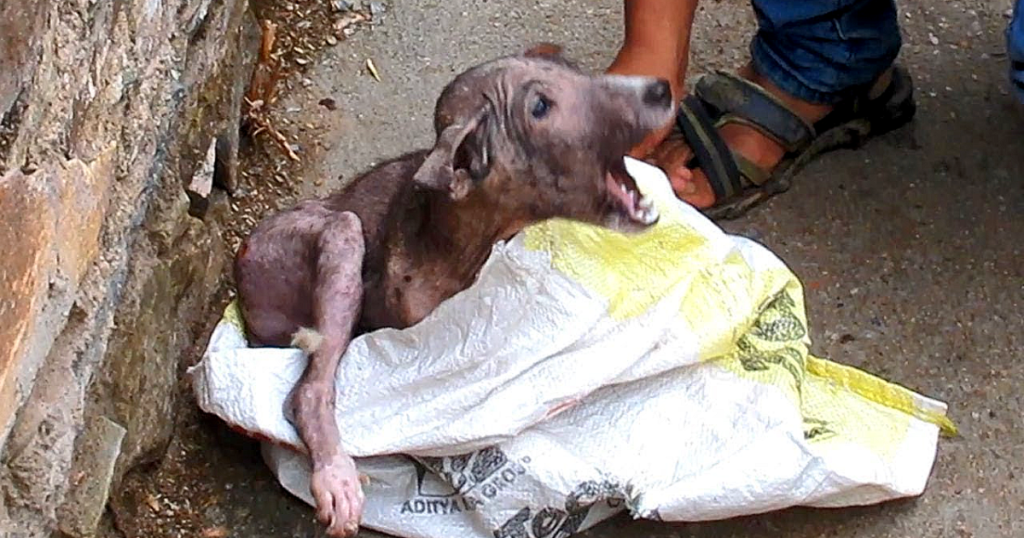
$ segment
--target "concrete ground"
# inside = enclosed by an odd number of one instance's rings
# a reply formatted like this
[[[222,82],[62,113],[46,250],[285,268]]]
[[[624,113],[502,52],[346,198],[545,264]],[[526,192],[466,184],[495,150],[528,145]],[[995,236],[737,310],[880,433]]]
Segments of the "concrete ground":
[[[718,523],[673,525],[616,519],[585,534],[589,537],[842,537],[899,538],[915,536],[999,538],[1024,536],[1024,374],[1016,362],[1024,357],[1024,116],[1006,94],[1003,29],[1010,0],[943,2],[907,0],[899,2],[906,40],[902,58],[917,79],[919,110],[915,123],[857,150],[836,152],[821,158],[799,176],[793,189],[742,220],[724,225],[728,230],[756,238],[777,252],[805,283],[816,353],[872,372],[948,403],[962,436],[941,440],[932,480],[921,498],[856,509],[828,510],[799,509]],[[520,2],[403,0],[389,3],[381,24],[328,51],[308,73],[308,88],[297,90],[281,102],[321,126],[320,144],[306,148],[320,181],[310,181],[312,193],[332,188],[376,160],[432,143],[430,116],[433,99],[454,73],[469,65],[540,40],[559,42],[587,67],[600,68],[611,60],[621,35],[619,0],[533,0]],[[310,510],[280,491],[251,444],[190,413],[165,465],[145,484],[172,484],[180,496],[206,494],[210,499],[194,524],[212,536],[317,536]],[[691,73],[736,66],[744,61],[753,19],[747,4],[739,0],[704,1],[694,40]],[[125,497],[118,517],[128,535],[133,514],[154,508],[137,495]],[[148,527],[147,536],[186,536],[169,521]],[[372,58],[382,77],[379,83],[365,73],[365,59]],[[338,102],[335,112],[316,105],[326,96]]]

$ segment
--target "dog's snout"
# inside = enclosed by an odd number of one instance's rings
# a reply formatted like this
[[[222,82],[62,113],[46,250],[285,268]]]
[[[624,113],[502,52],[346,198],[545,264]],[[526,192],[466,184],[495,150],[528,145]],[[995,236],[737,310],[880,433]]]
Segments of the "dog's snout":
[[[643,100],[646,105],[651,106],[665,107],[670,105],[671,95],[671,89],[669,83],[663,79],[660,79],[647,85],[643,95]]]

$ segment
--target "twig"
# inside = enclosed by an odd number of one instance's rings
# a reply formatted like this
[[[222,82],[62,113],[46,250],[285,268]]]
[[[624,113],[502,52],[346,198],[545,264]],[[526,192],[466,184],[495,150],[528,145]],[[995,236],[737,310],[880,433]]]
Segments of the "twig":
[[[275,96],[277,82],[280,77],[280,66],[273,54],[273,50],[276,40],[276,33],[277,25],[270,20],[262,20],[262,29],[261,44],[258,57],[253,69],[247,94],[247,98],[252,102],[262,101],[267,105],[271,104]]]
[[[251,115],[250,120],[257,127],[252,136],[264,131],[272,137],[286,153],[289,158],[298,163],[300,159],[292,149],[286,137],[274,128],[266,119]]]

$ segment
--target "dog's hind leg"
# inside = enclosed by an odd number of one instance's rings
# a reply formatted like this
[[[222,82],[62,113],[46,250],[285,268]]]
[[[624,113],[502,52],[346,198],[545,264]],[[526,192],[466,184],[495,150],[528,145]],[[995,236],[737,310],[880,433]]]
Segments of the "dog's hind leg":
[[[318,238],[313,299],[313,316],[315,328],[298,330],[293,341],[309,353],[309,361],[303,374],[290,396],[286,410],[308,450],[312,463],[311,493],[315,499],[317,518],[328,527],[328,536],[347,537],[356,535],[361,516],[364,497],[356,468],[352,458],[342,450],[335,414],[336,374],[339,362],[349,343],[361,310],[363,292],[361,272],[365,248],[360,221],[355,214],[348,212],[331,216]]]

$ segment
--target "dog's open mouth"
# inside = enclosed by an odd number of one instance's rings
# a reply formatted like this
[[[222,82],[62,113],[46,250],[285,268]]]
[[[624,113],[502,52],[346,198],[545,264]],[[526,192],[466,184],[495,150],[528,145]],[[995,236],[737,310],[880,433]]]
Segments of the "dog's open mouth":
[[[643,196],[639,191],[634,180],[626,169],[624,162],[620,159],[619,161],[610,165],[605,175],[606,184],[610,198],[620,213],[634,223],[649,226],[657,222],[659,218],[659,214],[654,206],[653,201]]]

